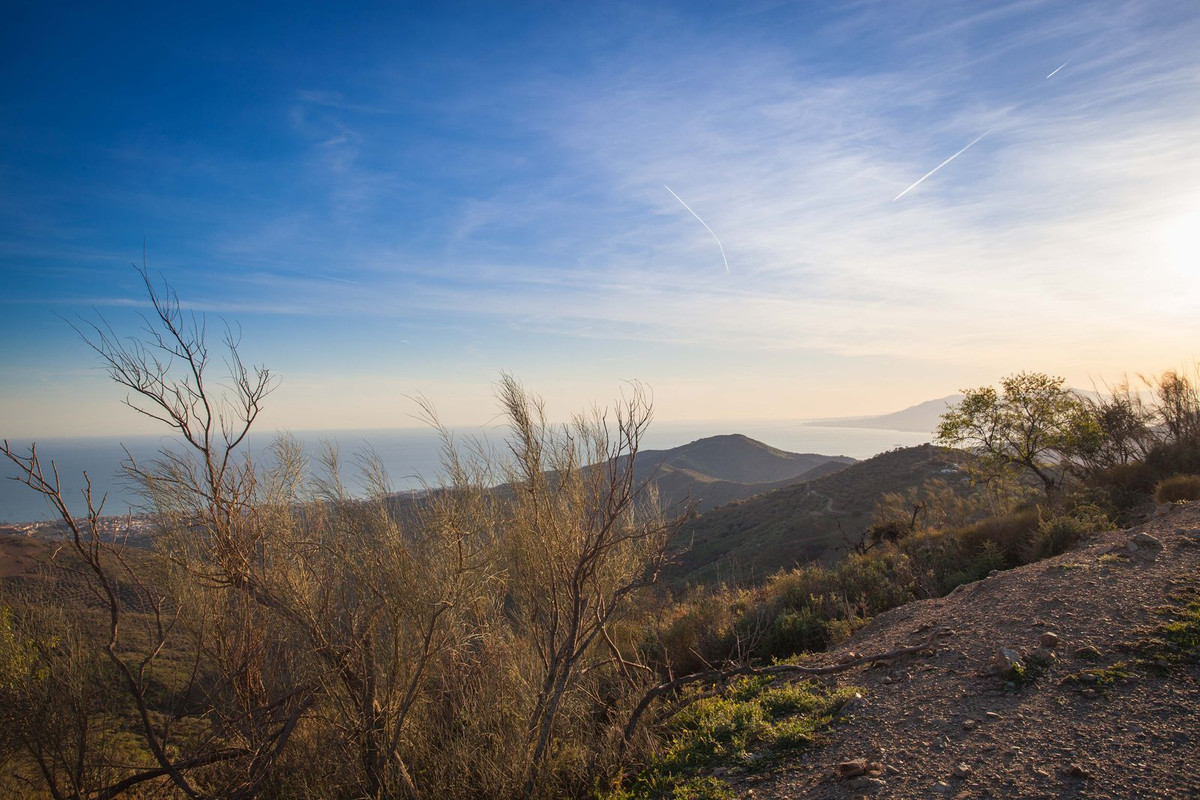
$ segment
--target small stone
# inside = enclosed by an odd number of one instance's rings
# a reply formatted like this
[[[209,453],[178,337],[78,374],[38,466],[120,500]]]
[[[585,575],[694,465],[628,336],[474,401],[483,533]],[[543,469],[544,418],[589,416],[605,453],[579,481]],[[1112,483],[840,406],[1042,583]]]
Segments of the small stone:
[[[975,729],[978,724],[976,720],[972,719],[967,719],[962,722],[962,726],[965,730],[970,731]]]
[[[1081,694],[1085,697],[1094,698],[1098,696],[1098,691],[1094,688],[1086,688],[1081,690]]]
[[[1000,714],[996,712],[992,711],[988,711],[984,713],[986,717],[992,719],[1000,719],[1002,718]]]
[[[1048,650],[1054,650],[1057,646],[1059,642],[1059,637],[1057,633],[1047,631],[1042,633],[1040,640],[1041,647]]]
[[[1020,669],[1023,665],[1019,655],[1016,651],[1008,648],[1000,648],[994,654],[991,663],[991,668],[995,674],[1006,674],[1016,669]]]
[[[867,763],[866,759],[855,759],[853,760],[845,761],[838,764],[835,769],[837,777],[843,779],[853,778],[865,774],[867,770]]]
[[[856,693],[844,702],[838,712],[844,714],[851,714],[860,709],[865,705],[865,699],[861,693]]]
[[[1137,552],[1139,549],[1160,550],[1164,547],[1159,539],[1151,535],[1144,532],[1137,532],[1128,538],[1126,548],[1131,552]]]
[[[973,773],[973,770],[967,763],[960,763],[956,765],[953,771],[954,778],[964,779],[968,777]]]
[[[1065,773],[1070,777],[1085,780],[1091,778],[1091,773],[1083,767],[1077,764],[1071,764],[1066,768]]]
[[[941,794],[948,794],[951,790],[949,785],[943,781],[939,781],[932,787],[932,791]]]
[[[1040,647],[1030,653],[1030,661],[1043,664],[1048,664],[1056,660],[1056,656],[1052,649]]]

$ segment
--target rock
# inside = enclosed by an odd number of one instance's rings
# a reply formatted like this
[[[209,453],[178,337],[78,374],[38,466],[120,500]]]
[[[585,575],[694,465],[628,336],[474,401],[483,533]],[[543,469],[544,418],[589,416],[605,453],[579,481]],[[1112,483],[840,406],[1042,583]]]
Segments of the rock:
[[[1010,673],[1023,667],[1019,654],[1014,650],[1007,648],[999,648],[993,656],[991,663],[991,668],[994,673],[1001,675]]]
[[[1070,777],[1085,780],[1091,778],[1091,773],[1083,767],[1077,764],[1070,764],[1063,772]]]
[[[939,781],[932,787],[932,791],[941,794],[946,794],[950,793],[951,789],[949,785],[943,781]]]
[[[838,711],[843,714],[850,714],[862,708],[865,704],[865,697],[860,693],[856,693],[844,702]]]
[[[1036,663],[1047,665],[1056,660],[1056,656],[1052,649],[1040,647],[1030,653],[1030,661]]]
[[[865,774],[867,770],[867,763],[866,759],[856,759],[838,763],[835,769],[836,776],[841,779],[847,779],[857,777]]]
[[[1153,536],[1144,532],[1137,532],[1130,536],[1127,542],[1127,549],[1134,553],[1141,548],[1145,548],[1153,550],[1161,550],[1163,546],[1160,540]]]
[[[972,719],[967,719],[962,722],[962,726],[965,730],[970,731],[975,729],[978,724],[976,720]]]
[[[1093,646],[1088,645],[1079,648],[1074,651],[1074,657],[1087,660],[1097,660],[1101,657],[1101,653]]]
[[[1057,646],[1059,642],[1059,635],[1053,632],[1047,631],[1040,636],[1040,643],[1041,647],[1050,650],[1054,650]]]
[[[973,773],[973,769],[968,764],[960,762],[960,763],[956,765],[953,771],[954,778],[964,779],[968,777]]]
[[[998,712],[992,711],[985,712],[985,716],[990,719],[1001,719],[1002,717]]]
[[[861,655],[853,651],[850,651],[843,654],[839,659],[839,663],[843,664],[851,662],[857,660]]]
[[[1098,696],[1098,691],[1094,688],[1086,688],[1081,690],[1081,694],[1086,697],[1090,698],[1094,698]]]

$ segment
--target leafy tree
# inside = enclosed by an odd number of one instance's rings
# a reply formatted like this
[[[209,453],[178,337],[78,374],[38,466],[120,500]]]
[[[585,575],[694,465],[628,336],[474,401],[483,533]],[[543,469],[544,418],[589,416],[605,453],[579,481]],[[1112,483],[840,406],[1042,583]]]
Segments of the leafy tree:
[[[1084,400],[1064,386],[1064,379],[1040,373],[1023,372],[1002,379],[999,392],[994,386],[964,390],[964,399],[945,413],[937,429],[937,441],[947,446],[968,447],[982,459],[980,467],[989,477],[1013,468],[1027,470],[1040,480],[1047,495],[1053,495],[1070,474],[1080,443],[1095,436],[1095,419]]]

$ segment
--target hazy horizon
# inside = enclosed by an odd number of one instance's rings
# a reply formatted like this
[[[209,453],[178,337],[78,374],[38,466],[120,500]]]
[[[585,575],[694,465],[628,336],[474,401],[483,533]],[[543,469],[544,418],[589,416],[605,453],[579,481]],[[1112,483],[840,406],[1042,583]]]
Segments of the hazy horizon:
[[[259,423],[262,430],[409,429],[421,395],[453,426],[484,425],[497,414],[492,385],[506,371],[543,396],[556,419],[615,398],[629,379],[647,384],[663,423],[814,419],[886,414],[1026,369],[1053,373],[1077,387],[1194,364],[1200,339],[1200,7],[1192,2],[861,2],[841,4],[635,2],[589,6],[530,3],[348,8],[315,2],[286,10],[216,4],[201,9],[16,3],[1,33],[0,108],[0,437],[140,435],[160,430],[128,409],[64,319],[102,315],[121,333],[135,333],[146,301],[133,261],[171,282],[188,308],[240,330],[245,360],[268,365],[282,380]]]

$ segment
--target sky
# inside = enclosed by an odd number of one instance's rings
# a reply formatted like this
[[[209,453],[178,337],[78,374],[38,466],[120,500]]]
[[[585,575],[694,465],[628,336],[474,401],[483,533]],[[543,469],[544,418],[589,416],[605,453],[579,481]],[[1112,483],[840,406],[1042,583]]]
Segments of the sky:
[[[260,424],[293,430],[414,427],[414,396],[426,396],[448,424],[479,424],[495,418],[494,383],[503,371],[517,376],[561,415],[613,399],[631,379],[649,386],[658,420],[786,419],[884,413],[1024,370],[1050,371],[1078,387],[1195,363],[1200,347],[1200,6],[1193,1],[716,2],[268,4],[63,4],[7,2],[0,49],[0,436],[19,437],[149,432],[67,322],[103,318],[121,333],[136,333],[146,297],[135,263],[176,288],[186,308],[239,331],[244,358],[268,365],[280,380]]]

